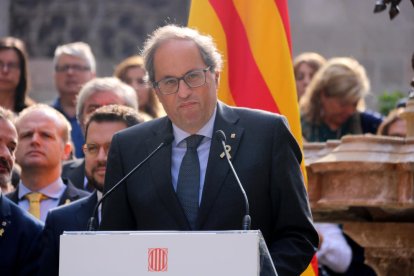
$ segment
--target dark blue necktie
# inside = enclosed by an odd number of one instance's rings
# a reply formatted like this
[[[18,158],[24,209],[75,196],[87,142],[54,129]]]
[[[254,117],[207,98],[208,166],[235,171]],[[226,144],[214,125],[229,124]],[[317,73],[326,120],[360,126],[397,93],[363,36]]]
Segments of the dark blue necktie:
[[[178,177],[177,188],[177,195],[187,217],[188,221],[190,225],[193,230],[195,229],[196,220],[198,215],[199,203],[200,172],[200,167],[199,160],[197,152],[197,148],[204,136],[198,135],[191,135],[185,139],[187,144],[187,150],[183,158],[180,168]]]

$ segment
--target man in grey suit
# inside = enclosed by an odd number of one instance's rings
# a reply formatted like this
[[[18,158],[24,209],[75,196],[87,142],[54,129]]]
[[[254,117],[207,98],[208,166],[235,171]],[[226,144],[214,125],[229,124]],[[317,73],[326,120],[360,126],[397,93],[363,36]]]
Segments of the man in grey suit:
[[[242,228],[242,219],[245,212],[244,198],[223,154],[223,148],[215,135],[219,129],[227,135],[229,154],[250,201],[251,229],[261,229],[279,275],[298,275],[305,270],[314,254],[318,243],[318,235],[313,225],[306,192],[300,169],[301,150],[290,132],[284,117],[266,112],[242,108],[232,108],[217,100],[217,94],[221,64],[221,56],[216,49],[211,37],[202,35],[193,29],[168,25],[156,30],[145,44],[143,54],[150,81],[168,116],[138,125],[116,134],[113,138],[109,154],[104,190],[107,191],[139,162],[170,136],[175,136],[172,144],[161,148],[141,169],[137,171],[104,202],[101,229],[108,230],[237,230]],[[190,154],[192,162],[187,161]]]

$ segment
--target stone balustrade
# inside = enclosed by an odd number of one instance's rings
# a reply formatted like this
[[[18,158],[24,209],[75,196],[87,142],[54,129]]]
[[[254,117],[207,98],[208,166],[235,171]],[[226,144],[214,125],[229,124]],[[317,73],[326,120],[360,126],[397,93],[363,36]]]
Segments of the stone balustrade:
[[[365,248],[365,255],[366,263],[372,267],[379,276],[386,275],[414,275],[414,138],[403,138],[366,135],[344,136],[341,141],[329,141],[325,143],[304,143],[305,161],[308,177],[309,197],[313,214],[315,221],[323,221],[343,223],[344,231],[358,243]]]

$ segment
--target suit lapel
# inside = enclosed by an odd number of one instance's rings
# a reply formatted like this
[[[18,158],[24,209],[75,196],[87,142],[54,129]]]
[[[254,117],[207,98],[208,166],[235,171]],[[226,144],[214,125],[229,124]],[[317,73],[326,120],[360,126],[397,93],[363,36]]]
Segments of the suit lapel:
[[[149,160],[151,172],[155,187],[161,200],[170,214],[174,217],[180,229],[190,229],[185,215],[178,200],[172,184],[171,169],[171,162],[172,148],[171,144],[161,149]],[[172,126],[170,121],[166,117],[161,128],[154,133],[154,137],[146,141],[149,152],[156,148],[168,135],[172,134]]]
[[[215,137],[215,131],[220,130],[224,131],[226,138],[226,144],[231,147],[230,153],[232,162],[236,156],[238,147],[243,134],[244,129],[236,125],[239,118],[237,114],[231,109],[219,102],[214,126],[213,137],[211,144],[203,191],[198,220],[199,229],[201,229],[218,195],[226,177],[230,171],[230,168],[225,157],[221,158],[221,153],[223,153],[223,148],[220,142]]]

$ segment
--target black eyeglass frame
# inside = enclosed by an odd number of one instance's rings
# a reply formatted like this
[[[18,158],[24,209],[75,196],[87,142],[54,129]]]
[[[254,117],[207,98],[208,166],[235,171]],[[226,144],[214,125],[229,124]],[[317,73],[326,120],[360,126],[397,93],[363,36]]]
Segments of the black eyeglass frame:
[[[186,85],[191,88],[195,88],[203,86],[206,82],[207,76],[206,78],[206,73],[211,70],[211,66],[206,67],[208,68],[200,69],[196,69],[188,72],[181,77],[167,77],[160,80],[152,83],[154,89],[157,89],[161,94],[165,95],[169,95],[174,94],[178,92],[181,80],[183,80]],[[159,85],[160,82],[166,81],[167,80],[176,80],[177,82],[177,87],[175,92],[165,93],[162,91]],[[196,85],[192,85],[187,82],[185,78],[191,74],[196,72],[203,72],[204,80],[202,84]]]

